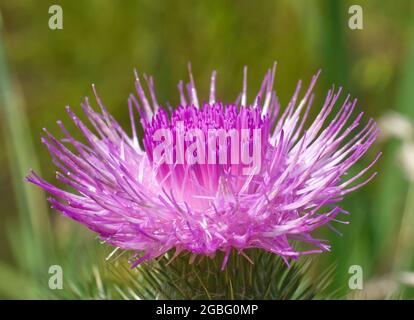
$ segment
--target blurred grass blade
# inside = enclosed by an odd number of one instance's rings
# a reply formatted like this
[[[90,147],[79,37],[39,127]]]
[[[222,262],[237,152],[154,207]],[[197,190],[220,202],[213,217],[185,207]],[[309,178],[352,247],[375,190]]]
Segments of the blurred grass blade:
[[[349,62],[348,49],[346,43],[345,36],[346,24],[343,13],[347,11],[345,4],[341,1],[323,1],[320,8],[321,12],[325,12],[320,20],[322,27],[320,36],[323,49],[322,53],[321,53],[325,63],[325,67],[324,71],[329,82],[333,82],[350,90],[349,71]]]
[[[414,248],[412,243],[414,227],[412,224],[414,220],[413,198],[414,192],[413,181],[409,187],[406,183],[404,191],[394,197],[406,198],[404,207],[401,207],[402,215],[399,233],[399,237],[395,251],[397,260],[395,263],[400,267],[412,267],[413,260],[413,256],[412,252]],[[409,33],[409,47],[404,65],[402,69],[402,76],[398,91],[397,92],[397,100],[396,104],[399,112],[410,119],[412,123],[414,120],[414,110],[413,106],[414,96],[413,86],[414,82],[414,23],[412,20],[411,29]],[[392,181],[395,183],[404,184],[400,181]],[[389,215],[395,217],[391,211]],[[404,200],[400,200],[403,204]]]
[[[404,199],[407,195],[407,180],[404,176],[398,161],[399,151],[401,146],[399,141],[392,141],[386,147],[383,152],[384,156],[382,160],[383,168],[379,177],[380,181],[377,200],[374,204],[374,211],[377,217],[375,230],[376,234],[375,240],[382,244],[381,249],[389,249],[392,244],[392,240],[395,238],[399,226],[398,223],[402,217]],[[411,32],[408,33],[410,46],[402,68],[402,74],[397,91],[395,106],[398,112],[407,117],[412,121],[414,120],[414,107],[413,109],[414,93],[412,87],[414,83],[414,25],[413,23]]]
[[[6,59],[5,46],[2,35],[3,34],[1,16],[0,17],[0,105],[1,119],[3,126],[13,183],[13,189],[19,214],[22,235],[25,239],[26,248],[22,242],[22,251],[18,254],[29,259],[34,259],[40,266],[42,257],[41,246],[41,239],[47,238],[50,234],[49,221],[47,215],[47,209],[43,194],[41,191],[28,184],[23,182],[29,168],[33,168],[38,169],[38,164],[26,115],[23,105],[23,100],[21,95],[11,80]]]

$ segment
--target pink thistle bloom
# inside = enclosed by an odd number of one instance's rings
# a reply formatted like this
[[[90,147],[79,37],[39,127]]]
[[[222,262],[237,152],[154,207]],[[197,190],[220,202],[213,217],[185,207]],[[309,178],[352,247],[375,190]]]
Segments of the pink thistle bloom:
[[[179,83],[180,104],[176,109],[162,107],[157,101],[152,77],[147,77],[149,100],[136,73],[136,84],[138,99],[131,94],[128,100],[129,112],[132,128],[132,136],[126,133],[106,109],[92,87],[101,112],[92,109],[87,98],[82,102],[82,109],[95,131],[91,131],[67,106],[67,112],[84,137],[84,142],[78,141],[58,122],[64,136],[60,141],[45,129],[42,141],[48,148],[58,169],[57,180],[75,191],[69,192],[46,181],[33,172],[27,177],[28,181],[41,187],[53,196],[48,199],[52,206],[64,215],[85,225],[108,243],[118,248],[136,251],[133,266],[162,255],[175,247],[177,255],[183,251],[213,257],[218,250],[224,252],[223,269],[232,247],[242,253],[245,248],[260,248],[280,256],[287,262],[304,254],[326,251],[330,249],[326,241],[313,238],[312,231],[337,219],[339,213],[347,213],[338,205],[345,195],[370,181],[376,173],[358,182],[379,158],[380,154],[364,169],[354,176],[343,179],[351,167],[365,154],[378,135],[378,129],[372,118],[358,131],[363,112],[351,119],[356,103],[347,96],[330,121],[326,121],[338,101],[341,90],[329,90],[321,110],[310,126],[304,127],[313,98],[312,91],[319,73],[313,77],[304,97],[298,103],[301,81],[298,85],[287,107],[281,111],[273,86],[276,66],[268,70],[258,93],[251,103],[246,102],[247,68],[244,73],[243,89],[236,102],[227,104],[215,99],[216,72],[212,73],[209,101],[200,103],[190,70],[190,83],[185,87]],[[139,113],[144,134],[142,147],[138,140],[135,117]],[[296,242],[307,242],[311,248],[300,252],[293,247]],[[213,129],[218,135],[209,136]]]

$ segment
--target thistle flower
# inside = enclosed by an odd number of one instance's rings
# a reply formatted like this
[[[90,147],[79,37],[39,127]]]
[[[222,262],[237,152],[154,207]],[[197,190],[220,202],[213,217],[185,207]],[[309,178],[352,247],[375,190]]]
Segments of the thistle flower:
[[[66,216],[83,224],[96,233],[106,242],[118,248],[135,251],[133,266],[162,255],[175,247],[175,256],[184,251],[212,257],[219,251],[224,252],[223,269],[233,248],[245,256],[243,249],[259,248],[280,256],[287,262],[304,254],[326,251],[330,249],[326,241],[314,238],[311,232],[334,221],[348,223],[335,218],[339,213],[348,214],[339,205],[345,195],[370,181],[376,173],[358,182],[378,159],[379,155],[364,169],[352,177],[343,180],[349,170],[367,151],[378,135],[378,129],[372,119],[355,134],[363,113],[350,120],[357,102],[348,95],[331,120],[327,120],[338,101],[342,90],[329,90],[322,108],[310,126],[305,130],[305,124],[313,99],[312,91],[319,74],[314,76],[302,100],[297,103],[301,85],[300,80],[287,107],[282,111],[273,87],[276,65],[266,74],[258,93],[251,103],[247,103],[247,68],[244,69],[243,89],[235,103],[223,103],[215,98],[216,72],[212,73],[209,101],[200,103],[190,69],[190,84],[179,83],[180,105],[175,109],[161,106],[157,100],[152,77],[145,77],[148,84],[149,101],[137,73],[135,82],[138,98],[131,94],[128,100],[129,113],[132,129],[132,136],[126,133],[106,109],[93,88],[100,112],[92,110],[87,97],[82,103],[82,109],[95,131],[92,131],[67,107],[68,114],[84,136],[86,143],[76,140],[59,120],[64,139],[59,140],[46,130],[42,140],[49,150],[58,169],[57,180],[75,191],[67,191],[44,180],[32,171],[27,180],[54,196],[48,199],[52,206]],[[139,114],[144,135],[141,147],[138,140],[135,116]],[[299,251],[294,243],[307,243],[310,247]]]

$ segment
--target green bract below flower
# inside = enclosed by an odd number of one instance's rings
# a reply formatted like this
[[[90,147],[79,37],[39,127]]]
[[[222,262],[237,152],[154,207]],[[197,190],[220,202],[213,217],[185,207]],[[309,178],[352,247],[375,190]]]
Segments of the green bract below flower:
[[[301,87],[300,81],[286,109],[281,109],[273,87],[275,66],[265,76],[257,95],[249,103],[246,95],[247,73],[245,69],[242,91],[235,103],[225,103],[215,97],[216,72],[212,73],[209,99],[199,100],[191,71],[189,84],[179,83],[180,103],[176,108],[162,106],[157,101],[152,77],[146,78],[149,100],[136,73],[137,98],[131,94],[128,100],[133,135],[127,134],[108,112],[94,91],[101,112],[94,111],[86,98],[81,107],[93,127],[93,132],[67,107],[68,114],[85,138],[83,142],[77,140],[58,122],[64,136],[60,141],[46,130],[42,141],[48,148],[58,169],[57,179],[74,190],[69,192],[50,184],[32,172],[26,180],[40,186],[51,194],[50,203],[63,214],[85,225],[111,245],[137,253],[133,260],[133,266],[162,255],[175,247],[177,256],[182,251],[212,257],[219,251],[224,252],[223,269],[233,248],[243,255],[246,248],[258,248],[279,255],[287,262],[301,255],[329,250],[329,244],[311,236],[312,231],[324,225],[339,221],[336,216],[341,213],[348,214],[340,206],[340,202],[346,194],[367,183],[376,173],[363,177],[380,156],[379,153],[368,167],[351,177],[344,178],[351,167],[366,153],[377,137],[378,130],[372,118],[360,128],[362,113],[352,117],[356,102],[347,96],[342,103],[337,103],[342,90],[329,90],[317,116],[309,126],[304,126],[313,100],[312,91],[319,73],[313,77],[302,99],[298,99]],[[140,144],[137,134],[135,117],[138,113],[145,136]],[[295,242],[307,242],[311,247],[303,251],[296,250]]]

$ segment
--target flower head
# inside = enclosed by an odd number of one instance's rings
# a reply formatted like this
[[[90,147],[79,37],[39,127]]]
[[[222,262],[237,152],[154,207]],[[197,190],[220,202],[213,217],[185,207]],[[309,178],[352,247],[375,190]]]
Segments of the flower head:
[[[179,82],[180,104],[177,108],[161,106],[157,101],[152,77],[145,77],[148,84],[149,100],[136,73],[137,98],[131,94],[128,103],[133,136],[126,133],[105,108],[93,87],[100,113],[92,109],[87,98],[82,102],[82,108],[94,130],[90,130],[67,106],[67,112],[84,137],[84,142],[76,140],[59,120],[58,123],[65,137],[59,140],[46,130],[42,140],[49,150],[58,169],[56,178],[74,192],[57,187],[31,172],[27,180],[39,186],[54,196],[48,199],[52,206],[63,214],[85,225],[113,246],[138,252],[134,264],[157,257],[174,248],[177,254],[184,251],[212,257],[217,251],[225,252],[224,267],[232,247],[240,252],[248,248],[260,248],[278,255],[287,261],[302,254],[325,251],[330,248],[326,242],[312,237],[312,231],[337,219],[339,213],[346,213],[339,205],[344,195],[362,186],[374,177],[376,173],[358,182],[378,159],[379,153],[368,167],[352,177],[344,178],[349,170],[365,153],[377,138],[378,130],[373,119],[357,131],[363,114],[352,117],[357,100],[350,101],[349,94],[332,116],[342,90],[329,90],[320,112],[309,126],[305,126],[313,98],[312,91],[319,73],[313,77],[304,97],[298,103],[301,81],[298,85],[287,107],[281,111],[273,86],[276,66],[266,74],[257,96],[248,104],[246,95],[247,69],[244,74],[243,89],[235,103],[223,103],[215,98],[216,72],[212,73],[209,102],[199,102],[193,78],[190,70],[190,83],[185,87]],[[138,140],[135,117],[139,113],[144,134],[141,146]],[[310,243],[311,248],[301,251],[296,250],[295,242]]]

